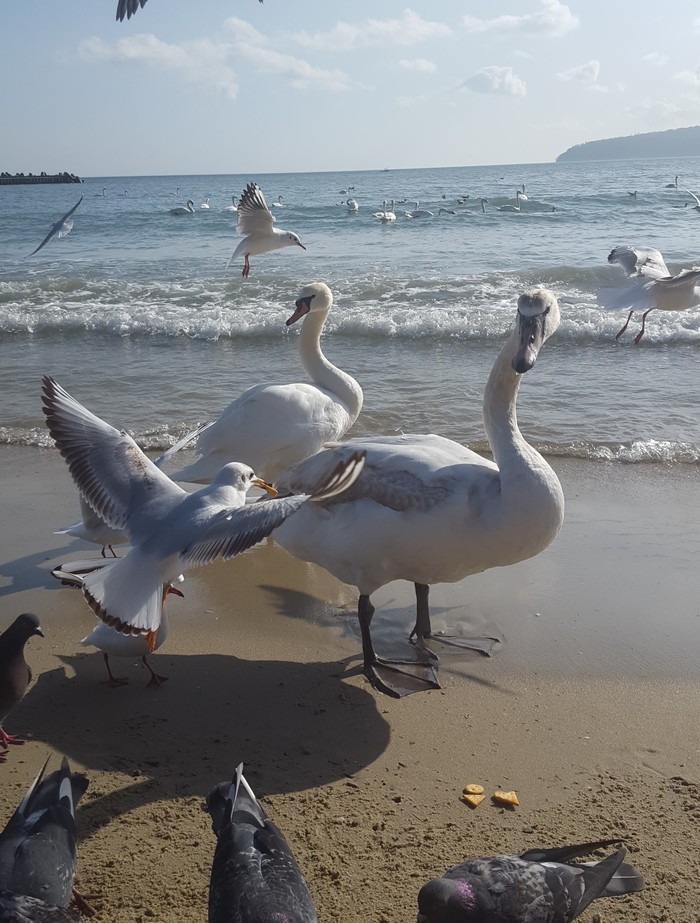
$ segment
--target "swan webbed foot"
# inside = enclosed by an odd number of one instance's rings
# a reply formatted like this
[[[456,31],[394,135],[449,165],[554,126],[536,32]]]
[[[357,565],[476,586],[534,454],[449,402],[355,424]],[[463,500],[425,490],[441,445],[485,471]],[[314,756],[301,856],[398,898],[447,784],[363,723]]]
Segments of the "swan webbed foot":
[[[390,697],[401,698],[414,693],[428,690],[441,688],[432,664],[418,661],[390,661],[379,658],[375,658],[372,662],[365,663],[364,672],[374,689]]]
[[[477,651],[485,656],[490,656],[494,646],[500,639],[488,637],[465,638],[458,635],[450,635],[441,633],[435,634],[430,633],[427,639],[439,642],[458,648]],[[416,643],[420,643],[425,641],[425,639],[418,639]]]

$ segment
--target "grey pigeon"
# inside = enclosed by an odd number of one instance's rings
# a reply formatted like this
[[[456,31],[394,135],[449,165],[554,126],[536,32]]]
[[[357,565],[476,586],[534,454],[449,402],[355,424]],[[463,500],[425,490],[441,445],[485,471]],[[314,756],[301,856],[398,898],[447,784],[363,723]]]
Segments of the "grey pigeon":
[[[209,900],[209,923],[257,923],[261,921],[278,921],[282,923],[317,923],[316,912],[303,875],[284,836],[269,819],[243,775],[243,763],[235,771],[232,782],[221,783],[208,796],[207,805],[218,840],[212,867]]]
[[[88,782],[84,775],[71,772],[68,762],[64,757],[60,768],[44,778],[45,763],[0,836],[0,889],[33,898],[61,908],[68,908],[72,895],[75,871],[76,843],[75,806],[86,790]]]
[[[23,698],[32,676],[31,671],[24,657],[24,647],[27,640],[34,635],[43,636],[38,617],[32,613],[22,613],[0,636],[0,746],[7,750],[8,744],[20,744],[24,742],[21,738],[6,733],[3,728],[3,722],[18,702]],[[5,757],[0,751],[0,762],[4,762]]]
[[[422,887],[418,896],[418,923],[569,923],[582,913],[596,898],[620,895],[643,890],[644,878],[630,863],[623,862],[626,852],[624,846],[603,860],[574,865],[569,860],[586,855],[594,850],[617,844],[620,840],[606,840],[590,843],[546,849],[532,849],[518,855],[473,858],[448,870],[442,878],[432,880]]]
[[[82,202],[84,196],[82,194],[77,203],[54,224],[47,235],[40,244],[30,255],[34,255],[40,250],[57,234],[59,238],[69,234],[73,226],[72,216]]]
[[[82,923],[82,918],[70,911],[24,895],[19,895],[9,891],[0,891],[0,923]]]

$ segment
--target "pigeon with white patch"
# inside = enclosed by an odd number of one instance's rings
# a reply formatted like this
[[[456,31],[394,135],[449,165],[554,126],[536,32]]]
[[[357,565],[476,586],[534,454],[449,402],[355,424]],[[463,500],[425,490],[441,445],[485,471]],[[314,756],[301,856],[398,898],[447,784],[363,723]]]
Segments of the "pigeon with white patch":
[[[32,676],[31,670],[25,659],[24,648],[29,638],[35,635],[43,637],[38,617],[32,613],[22,613],[0,636],[0,746],[7,750],[8,744],[23,744],[22,738],[7,733],[3,728],[3,722],[24,696]],[[4,762],[5,756],[0,752],[0,762]]]

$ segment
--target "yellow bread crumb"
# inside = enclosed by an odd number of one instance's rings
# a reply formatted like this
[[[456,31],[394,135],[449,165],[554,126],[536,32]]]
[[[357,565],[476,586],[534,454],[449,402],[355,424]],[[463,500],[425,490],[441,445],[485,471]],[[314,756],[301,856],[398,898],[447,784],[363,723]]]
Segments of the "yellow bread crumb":
[[[492,800],[498,803],[514,806],[518,806],[519,802],[517,794],[515,791],[505,791],[497,790],[492,796]]]

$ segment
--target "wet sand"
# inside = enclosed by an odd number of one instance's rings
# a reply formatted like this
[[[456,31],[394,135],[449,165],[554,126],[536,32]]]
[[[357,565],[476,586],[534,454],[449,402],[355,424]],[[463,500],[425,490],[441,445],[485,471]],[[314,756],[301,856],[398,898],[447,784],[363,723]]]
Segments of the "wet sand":
[[[431,590],[435,626],[501,638],[491,659],[438,646],[442,689],[396,701],[375,694],[361,674],[354,591],[268,542],[237,560],[187,574],[183,600],[170,597],[171,635],[151,662],[171,679],[158,690],[145,688],[148,675],[138,661],[114,660],[114,671],[130,678],[128,687],[108,688],[101,656],[78,645],[95,621],[78,591],[60,586],[49,571],[62,561],[99,555],[98,549],[51,532],[77,518],[78,504],[64,464],[56,452],[4,446],[0,478],[4,527],[0,539],[0,627],[27,609],[40,614],[46,638],[30,640],[27,654],[37,679],[5,726],[30,738],[0,765],[0,820],[7,819],[49,751],[64,754],[90,778],[79,814],[78,885],[93,898],[98,922],[204,921],[214,838],[202,805],[205,794],[244,760],[248,779],[292,844],[309,882],[321,921],[411,921],[419,885],[465,857],[610,837],[623,837],[648,884],[645,893],[596,903],[580,920],[700,922],[700,753],[698,660],[700,631],[696,468],[608,465],[554,460],[568,500],[565,526],[553,546],[534,560]],[[412,587],[394,582],[376,594],[376,641],[382,652],[402,652],[413,621]],[[458,800],[466,782],[517,790],[522,806],[509,811],[486,802],[473,812]]]

